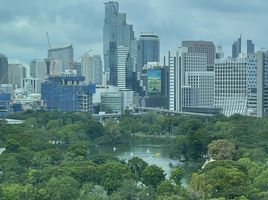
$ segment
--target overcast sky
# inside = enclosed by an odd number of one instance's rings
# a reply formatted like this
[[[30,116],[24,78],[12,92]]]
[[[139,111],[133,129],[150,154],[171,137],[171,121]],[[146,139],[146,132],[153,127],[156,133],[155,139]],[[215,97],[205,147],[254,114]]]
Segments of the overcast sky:
[[[243,45],[244,50],[246,47],[246,39],[252,39],[256,45],[256,50],[268,47],[268,42],[267,38],[268,28],[267,24],[268,18],[267,10],[268,6],[268,0],[119,0],[119,11],[127,13],[127,23],[133,24],[136,38],[142,32],[147,31],[156,33],[160,36],[161,46],[161,55],[166,55],[168,50],[174,51],[180,44],[182,40],[212,40],[217,46],[222,40],[225,55],[231,55],[231,46],[234,40],[242,33]],[[102,54],[102,32],[104,16],[104,0],[0,0],[0,52],[6,55],[9,59],[9,63],[19,63],[28,64],[33,58],[46,58],[48,45],[45,32],[49,32],[51,42],[52,46],[63,45],[72,43],[74,48],[74,57],[77,58],[82,54],[92,48],[92,54]]]

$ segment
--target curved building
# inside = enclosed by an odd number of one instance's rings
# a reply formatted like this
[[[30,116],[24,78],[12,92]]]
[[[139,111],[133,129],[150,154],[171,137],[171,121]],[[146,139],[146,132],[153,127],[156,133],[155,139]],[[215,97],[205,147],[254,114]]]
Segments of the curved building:
[[[69,64],[73,62],[73,46],[71,45],[67,45],[67,46],[56,48],[52,48],[48,49],[48,59],[51,60],[57,60],[62,62],[62,66],[63,72],[67,69],[69,69]]]
[[[159,62],[160,58],[160,45],[159,36],[151,32],[143,32],[140,34],[139,43],[138,52],[137,71],[140,72],[142,71],[143,66],[149,62]]]

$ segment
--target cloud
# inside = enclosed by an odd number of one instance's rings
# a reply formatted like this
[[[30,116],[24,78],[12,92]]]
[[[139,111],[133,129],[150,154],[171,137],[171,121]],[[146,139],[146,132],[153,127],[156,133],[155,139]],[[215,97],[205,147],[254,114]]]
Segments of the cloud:
[[[127,13],[127,22],[134,25],[136,37],[143,31],[151,31],[156,33],[160,36],[161,42],[161,55],[167,54],[168,49],[174,51],[180,44],[181,40],[212,40],[217,44],[223,42],[225,53],[230,54],[232,42],[242,33],[244,39],[251,39],[257,44],[257,48],[268,46],[265,33],[268,31],[268,27],[264,25],[268,18],[266,11],[268,4],[266,0],[198,0],[120,0],[120,12]],[[102,54],[102,34],[104,15],[104,0],[48,0],[44,1],[38,0],[0,0],[0,53],[4,53],[12,60],[19,60],[23,63],[28,63],[35,58],[43,58],[47,56],[47,49],[48,45],[45,33],[49,32],[51,42],[53,46],[62,45],[72,43],[76,59],[82,54],[92,48],[94,54]]]

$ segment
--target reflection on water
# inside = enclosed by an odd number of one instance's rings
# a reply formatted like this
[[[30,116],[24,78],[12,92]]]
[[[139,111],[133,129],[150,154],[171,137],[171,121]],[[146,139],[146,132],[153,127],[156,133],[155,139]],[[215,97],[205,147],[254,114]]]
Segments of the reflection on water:
[[[177,160],[170,159],[169,155],[172,150],[174,146],[162,140],[149,140],[139,141],[133,140],[130,144],[112,145],[114,146],[108,145],[95,147],[91,149],[91,154],[109,154],[118,157],[119,159],[127,161],[133,157],[138,157],[144,160],[150,165],[156,165],[162,168],[165,172],[168,179],[173,167],[179,166],[184,168],[186,173],[182,181],[183,186],[188,184],[189,177],[192,171],[195,168],[187,166],[184,163]]]

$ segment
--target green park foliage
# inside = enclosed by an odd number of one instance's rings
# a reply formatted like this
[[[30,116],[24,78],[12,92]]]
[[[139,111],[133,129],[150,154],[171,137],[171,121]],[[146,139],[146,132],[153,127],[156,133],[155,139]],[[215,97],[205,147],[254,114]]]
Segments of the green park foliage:
[[[223,116],[205,117],[164,115],[153,113],[147,113],[141,116],[135,116],[127,112],[118,120],[108,120],[102,123],[85,113],[37,112],[29,112],[13,114],[10,118],[25,120],[24,124],[14,125],[0,124],[0,146],[6,149],[0,156],[0,200],[114,200],[150,199],[163,200],[200,200],[224,199],[243,200],[264,200],[268,198],[268,118],[243,117],[239,115],[235,115],[229,118]],[[181,185],[184,169],[174,167],[170,177],[166,177],[162,168],[154,165],[149,165],[140,158],[134,157],[126,162],[109,155],[91,155],[89,145],[102,145],[128,142],[130,137],[147,137],[151,136],[163,138],[171,141],[174,147],[170,156],[188,163],[195,162],[204,163],[209,160],[204,166],[193,173],[187,188]]]

